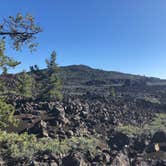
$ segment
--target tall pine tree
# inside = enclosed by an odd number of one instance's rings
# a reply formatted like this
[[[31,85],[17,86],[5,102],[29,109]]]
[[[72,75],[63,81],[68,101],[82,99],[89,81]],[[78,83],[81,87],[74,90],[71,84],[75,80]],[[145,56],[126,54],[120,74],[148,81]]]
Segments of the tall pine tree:
[[[62,85],[60,79],[58,75],[59,69],[58,65],[56,63],[56,53],[54,50],[51,54],[51,55],[50,59],[46,59],[47,68],[46,75],[46,81],[45,79],[46,86],[44,94],[44,98],[48,99],[49,100],[59,99],[60,101],[62,98]]]

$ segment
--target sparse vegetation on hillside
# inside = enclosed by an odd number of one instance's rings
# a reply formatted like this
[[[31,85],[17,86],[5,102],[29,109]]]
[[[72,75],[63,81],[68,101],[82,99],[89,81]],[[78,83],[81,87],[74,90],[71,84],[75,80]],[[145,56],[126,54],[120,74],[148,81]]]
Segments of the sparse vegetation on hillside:
[[[161,130],[166,131],[166,114],[164,113],[156,113],[154,118],[153,119],[153,120],[150,124],[145,126],[144,129],[151,132],[153,135],[156,131]]]
[[[161,130],[166,131],[166,123],[165,118],[166,120],[166,114],[162,113],[156,113],[154,118],[153,119],[151,123],[147,124],[142,128],[136,126],[130,125],[126,125],[117,127],[116,130],[128,135],[129,136],[131,137],[140,135],[144,133],[149,133],[154,134],[156,131]]]
[[[140,128],[132,125],[123,125],[125,126],[120,126],[116,128],[116,130],[125,134],[131,137],[132,137],[142,134],[143,130],[143,129]]]
[[[56,51],[52,52],[49,59],[46,59],[47,69],[40,69],[37,65],[30,67],[30,72],[23,72],[15,74],[7,74],[8,69],[15,67],[20,63],[6,54],[6,45],[9,40],[16,51],[20,50],[25,43],[31,51],[38,45],[34,43],[35,35],[42,31],[34,22],[34,18],[30,15],[23,16],[18,13],[16,17],[11,16],[0,25],[0,55],[0,90],[0,164],[2,159],[6,165],[57,165],[61,166],[78,165],[136,165],[140,164],[140,160],[144,162],[143,154],[152,153],[165,152],[166,124],[166,116],[165,112],[166,106],[166,87],[160,79],[151,78],[116,72],[110,72],[97,69],[93,69],[84,65],[76,65],[65,67],[59,67],[56,62]],[[152,83],[159,81],[159,85],[164,85],[164,87],[152,87]],[[145,161],[145,165],[159,165],[150,163]],[[156,161],[162,162],[162,158]],[[150,81],[150,85],[146,83]],[[153,141],[152,145],[149,144]],[[159,132],[155,131],[163,130]]]

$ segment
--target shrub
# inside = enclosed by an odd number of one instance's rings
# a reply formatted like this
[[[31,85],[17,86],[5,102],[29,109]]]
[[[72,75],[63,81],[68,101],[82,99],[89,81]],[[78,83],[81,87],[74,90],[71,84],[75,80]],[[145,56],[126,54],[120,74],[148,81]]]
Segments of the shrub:
[[[154,134],[156,131],[161,130],[166,130],[166,123],[165,118],[166,120],[166,114],[162,113],[156,113],[155,116],[152,121],[148,124],[147,124],[142,128],[141,128],[131,125],[120,126],[116,128],[116,130],[125,134],[132,137],[133,136],[140,135],[144,133],[149,133]]]
[[[162,113],[156,113],[154,119],[153,117],[153,121],[149,124],[144,126],[144,130],[148,131],[152,134],[153,134],[158,130],[166,130],[166,114]]]
[[[14,117],[14,114],[15,110],[13,106],[9,104],[7,104],[1,97],[0,100],[0,128],[3,129],[4,129],[11,125],[15,125],[13,126],[17,125],[17,121],[18,122]]]
[[[138,127],[131,125],[126,125],[124,126],[120,126],[116,128],[116,130],[125,134],[131,137],[138,135],[142,133],[142,129]]]
[[[64,139],[64,140],[60,142],[60,141],[56,139],[46,138],[37,139],[35,135],[29,135],[26,133],[23,134],[7,133],[3,131],[0,131],[0,153],[7,154],[14,158],[18,158],[27,157],[30,159],[32,159],[36,153],[43,151],[48,151],[52,152],[56,154],[66,154],[71,151],[78,151],[84,153],[88,151],[92,153],[97,153],[96,146],[100,146],[100,142],[98,139],[90,137],[91,138],[83,137],[73,137],[69,139]]]

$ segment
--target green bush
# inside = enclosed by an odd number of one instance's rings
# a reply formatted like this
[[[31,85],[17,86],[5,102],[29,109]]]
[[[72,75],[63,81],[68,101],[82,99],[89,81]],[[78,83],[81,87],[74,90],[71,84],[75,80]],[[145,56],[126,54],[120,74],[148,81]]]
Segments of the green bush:
[[[46,151],[46,150],[52,152],[56,154],[66,154],[70,151],[77,151],[85,153],[88,151],[92,153],[97,153],[96,146],[100,146],[100,142],[98,139],[90,137],[91,138],[83,137],[73,137],[69,139],[65,139],[62,141],[56,140],[58,139],[44,138],[38,139],[33,135],[29,135],[26,133],[19,135],[20,134],[11,133],[7,133],[3,131],[0,131],[0,153],[7,154],[14,158],[28,157],[29,159],[33,158],[33,157],[37,152]]]
[[[144,126],[144,130],[148,131],[153,134],[154,133],[158,130],[166,130],[166,114],[162,113],[156,113],[154,119],[153,117],[153,121],[149,124]]]
[[[124,126],[120,126],[116,128],[116,130],[125,134],[131,137],[138,135],[142,133],[142,129],[138,127],[131,125],[126,125]]]
[[[0,99],[0,128],[2,129],[6,129],[8,126],[13,125],[15,126],[15,124],[16,126],[18,121],[14,118],[14,114],[15,110],[13,106],[9,104],[7,104],[1,97]]]
[[[132,125],[118,126],[116,129],[116,130],[125,134],[131,137],[133,136],[140,135],[144,133],[149,133],[154,134],[156,131],[161,130],[166,130],[166,114],[162,113],[156,113],[155,116],[152,121],[148,124],[147,124],[142,128],[137,127]]]

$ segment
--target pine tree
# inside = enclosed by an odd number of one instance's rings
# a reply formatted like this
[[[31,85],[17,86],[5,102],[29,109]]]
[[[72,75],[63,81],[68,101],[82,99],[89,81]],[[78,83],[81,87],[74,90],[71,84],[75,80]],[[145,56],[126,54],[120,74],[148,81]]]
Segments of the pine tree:
[[[32,90],[33,92],[33,97],[36,99],[40,99],[40,101],[43,97],[44,92],[46,85],[46,83],[45,78],[47,77],[44,71],[39,69],[40,68],[36,65],[30,67],[30,72],[32,76],[33,82]]]
[[[62,85],[58,75],[59,68],[57,64],[56,63],[56,53],[57,52],[53,51],[49,60],[47,58],[46,60],[47,68],[46,75],[46,79],[45,81],[47,86],[46,86],[44,94],[44,98],[48,99],[49,100],[59,99],[60,101],[62,98]]]
[[[26,97],[32,97],[33,95],[32,96],[32,91],[34,83],[34,79],[27,73],[24,71],[23,72],[19,74],[17,78],[18,80],[18,89],[20,94]]]
[[[15,16],[10,16],[6,19],[3,19],[3,21],[0,25],[0,68],[3,72],[3,73],[7,73],[8,68],[17,66],[21,62],[18,62],[9,56],[8,57],[5,53],[5,46],[6,42],[10,41],[13,47],[16,51],[20,50],[25,43],[32,52],[37,45],[36,41],[35,43],[34,41],[36,37],[34,36],[40,32],[41,32],[41,28],[39,26],[35,25],[35,20],[32,16],[28,14],[24,16],[19,13],[14,17]]]
[[[109,88],[109,95],[113,97],[117,96],[116,95],[115,90],[111,85]]]
[[[4,94],[5,91],[6,93],[6,87],[4,82],[2,82],[4,81],[0,82],[0,95]]]
[[[3,74],[7,74],[8,67],[9,68],[13,68],[20,64],[20,62],[16,61],[10,57],[6,55],[5,55],[4,51],[5,53],[5,42],[2,38],[2,40],[0,40],[0,67],[1,69]]]
[[[2,97],[0,99],[0,129],[4,129],[10,126],[11,125],[12,125],[16,126],[18,123],[18,121],[14,118],[14,114],[15,110],[13,106],[9,104],[8,105]]]
[[[6,19],[1,19],[4,20],[0,24],[0,73],[6,74],[8,69],[9,68],[13,68],[17,66],[21,62],[18,62],[11,57],[7,55],[6,56],[5,50],[6,52],[6,48],[5,44],[10,41],[11,45],[17,51],[21,50],[22,46],[27,45],[30,50],[32,52],[37,45],[37,43],[33,41],[35,40],[36,36],[40,31],[41,33],[41,29],[40,27],[35,25],[35,20],[32,16],[28,14],[26,16],[22,16],[19,12],[14,18],[14,16],[10,16]],[[11,124],[15,124],[16,121],[14,117],[14,108],[3,99],[2,100],[2,95],[0,98],[0,129],[5,128],[11,123]],[[5,88],[3,83],[0,83],[0,91],[2,92]],[[30,94],[26,93],[29,91],[26,89],[27,90],[23,89],[24,93],[29,96]]]

